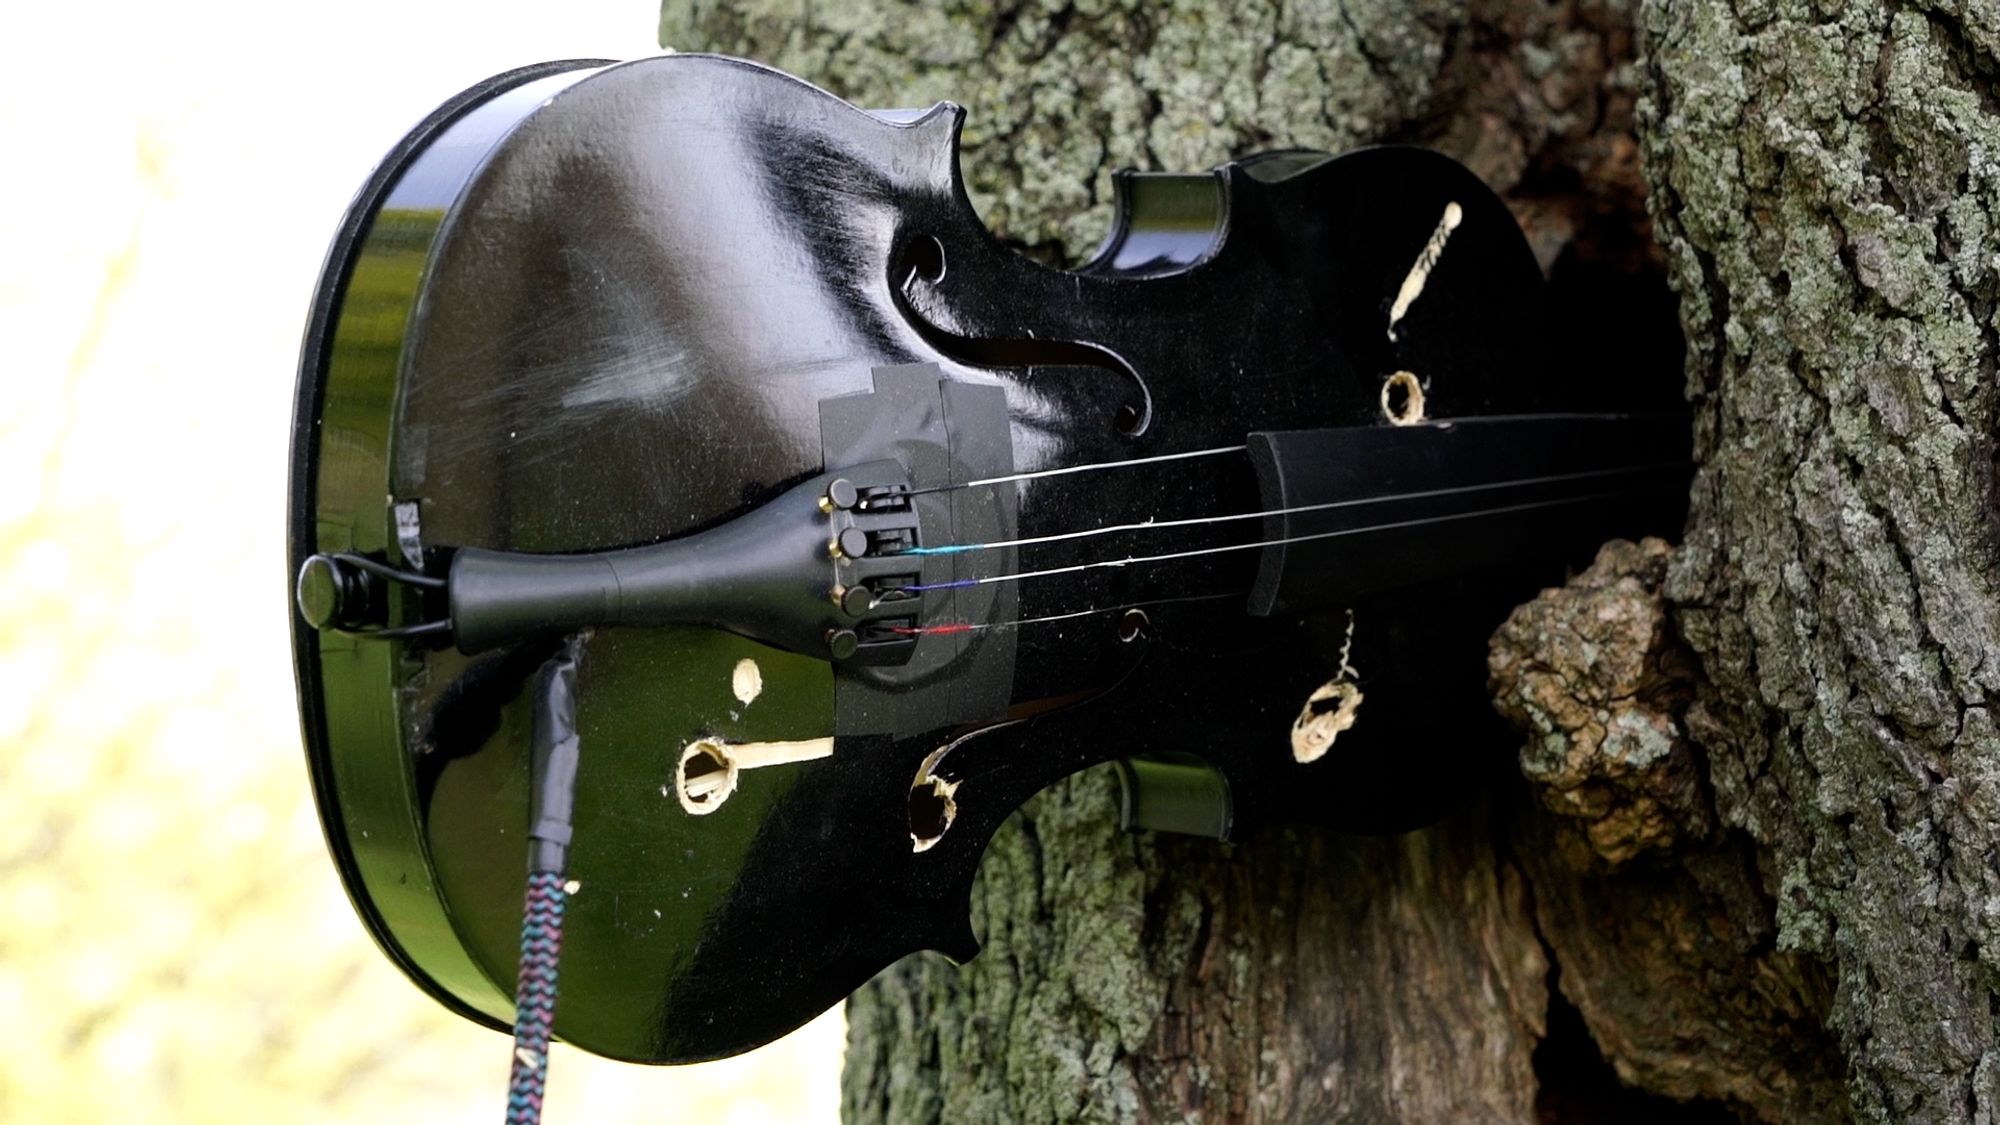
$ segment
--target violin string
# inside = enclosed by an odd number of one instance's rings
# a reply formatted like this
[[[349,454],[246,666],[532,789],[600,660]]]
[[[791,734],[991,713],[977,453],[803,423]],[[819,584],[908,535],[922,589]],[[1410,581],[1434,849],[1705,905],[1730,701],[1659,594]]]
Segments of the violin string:
[[[909,548],[897,553],[915,556],[939,556],[1011,547],[1029,546],[1120,533],[1197,526],[1241,520],[1281,516],[1399,501],[1442,497],[1504,488],[1532,486],[1657,471],[1681,467],[1681,461],[1488,482],[1248,512],[1166,520],[1149,520],[1032,537],[968,544]]]
[[[1242,598],[1247,596],[1247,591],[1235,591],[1215,594],[1184,596],[1094,608],[1018,620],[984,623],[949,622],[923,626],[894,627],[889,631],[901,635],[939,635],[1009,628],[1068,620],[1099,614],[1149,608],[1165,605]]]
[[[1058,476],[1068,474],[1140,466],[1179,460],[1245,452],[1247,445],[1237,445],[1171,453],[1117,461],[1068,466],[978,479],[960,483],[912,490],[905,495],[919,495]]]
[[[1119,568],[1223,553],[1412,527],[1425,526],[1457,520],[1553,507],[1629,495],[1626,489],[1605,492],[1380,524],[1265,540],[1259,540],[1145,556],[1130,556],[1120,559],[1107,559],[1047,569],[935,583],[907,585],[896,588],[897,592],[910,593],[966,588],[1006,582],[1014,582],[1104,568]]]

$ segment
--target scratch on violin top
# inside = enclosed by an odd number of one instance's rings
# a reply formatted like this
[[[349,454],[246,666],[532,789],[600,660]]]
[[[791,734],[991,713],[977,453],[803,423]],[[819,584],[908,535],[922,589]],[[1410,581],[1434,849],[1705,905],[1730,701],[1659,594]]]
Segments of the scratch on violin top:
[[[682,371],[686,351],[677,349],[664,354],[651,354],[640,348],[613,353],[606,349],[591,364],[557,365],[537,372],[540,377],[562,379],[575,373],[575,380],[562,395],[561,406],[571,408],[627,403],[662,411],[677,399],[693,391],[699,384]]]
[[[1450,202],[1445,207],[1439,222],[1402,283],[1388,318],[1387,335],[1391,342],[1397,341],[1399,324],[1417,298],[1422,294],[1429,276],[1441,257],[1451,233],[1460,225],[1463,216],[1462,209],[1458,203]]]

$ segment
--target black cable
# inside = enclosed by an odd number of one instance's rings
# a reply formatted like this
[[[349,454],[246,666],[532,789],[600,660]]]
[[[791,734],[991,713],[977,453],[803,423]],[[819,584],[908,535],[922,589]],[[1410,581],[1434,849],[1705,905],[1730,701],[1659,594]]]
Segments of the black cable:
[[[446,579],[400,569],[356,553],[340,552],[328,557],[384,578],[428,589],[440,590],[446,587]]]
[[[401,626],[380,628],[369,630],[343,630],[346,634],[351,636],[381,639],[403,639],[448,633],[452,627],[451,623],[447,618],[433,621]]]

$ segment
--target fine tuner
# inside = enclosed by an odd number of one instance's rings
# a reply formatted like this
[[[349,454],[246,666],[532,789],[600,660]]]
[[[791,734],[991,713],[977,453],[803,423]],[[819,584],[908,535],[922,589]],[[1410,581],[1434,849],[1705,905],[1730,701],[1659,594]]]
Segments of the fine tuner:
[[[1688,422],[1676,395],[1562,358],[1571,328],[1545,309],[1540,272],[1509,209],[1461,165],[1421,148],[1263,152],[1196,173],[1118,173],[1111,233],[1089,262],[1060,270],[1019,255],[983,227],[959,178],[960,107],[868,112],[776,70],[721,56],[675,55],[635,63],[553,63],[496,77],[447,104],[398,144],[355,200],[328,255],[302,354],[292,452],[290,531],[295,656],[309,765],[330,848],[359,915],[393,962],[449,1009],[518,1036],[516,1100],[537,1104],[548,1036],[624,1060],[682,1063],[743,1052],[799,1026],[904,954],[975,955],[967,898],[988,839],[1022,801],[1079,769],[1116,762],[1129,826],[1236,839],[1282,823],[1384,833],[1428,824],[1479,789],[1505,744],[1485,696],[1485,639],[1506,613],[1612,538],[1677,530],[1688,483]]]

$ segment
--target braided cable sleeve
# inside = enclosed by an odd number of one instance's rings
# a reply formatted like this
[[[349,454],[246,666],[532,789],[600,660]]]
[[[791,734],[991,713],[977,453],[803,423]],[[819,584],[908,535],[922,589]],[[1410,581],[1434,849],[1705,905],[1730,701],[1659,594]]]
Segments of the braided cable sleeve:
[[[558,982],[558,965],[566,900],[565,876],[559,871],[533,871],[528,874],[516,995],[513,1057],[505,1121],[507,1125],[536,1125],[540,1121]]]

